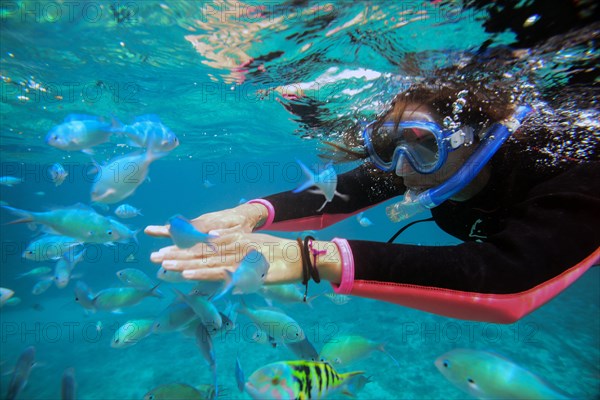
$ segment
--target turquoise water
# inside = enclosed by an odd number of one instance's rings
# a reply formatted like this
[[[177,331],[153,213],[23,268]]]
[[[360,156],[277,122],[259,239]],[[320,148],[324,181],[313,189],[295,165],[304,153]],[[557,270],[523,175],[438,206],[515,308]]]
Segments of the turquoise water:
[[[45,134],[71,113],[93,114],[130,123],[137,115],[156,114],[179,138],[181,145],[151,166],[149,177],[126,202],[140,208],[144,215],[125,222],[133,228],[163,223],[176,212],[189,217],[237,205],[240,201],[294,188],[302,181],[296,158],[309,165],[319,162],[320,143],[326,138],[336,138],[353,123],[372,119],[409,81],[411,64],[397,62],[411,58],[425,76],[436,68],[455,64],[488,39],[501,46],[515,41],[513,33],[487,34],[482,26],[486,12],[456,8],[454,4],[320,3],[293,6],[274,2],[244,4],[213,2],[135,1],[118,3],[2,2],[1,52],[2,98],[0,133],[1,174],[22,177],[24,182],[13,187],[0,186],[0,199],[11,206],[34,211],[90,202],[92,156],[78,152],[65,152],[44,144]],[[460,346],[501,353],[579,399],[600,397],[599,269],[594,268],[551,302],[512,326],[454,320],[358,297],[340,306],[321,296],[308,305],[281,306],[300,323],[317,349],[338,334],[359,334],[382,343],[400,363],[399,369],[381,352],[340,371],[364,370],[371,380],[357,397],[367,399],[458,399],[467,397],[440,375],[432,363],[440,354]],[[141,399],[150,388],[177,381],[195,385],[211,382],[211,374],[193,339],[178,333],[151,335],[128,349],[110,348],[113,332],[130,318],[153,318],[170,303],[172,283],[161,285],[168,299],[149,298],[117,315],[105,312],[88,313],[73,300],[74,280],[63,290],[53,286],[40,295],[30,294],[36,279],[15,277],[35,267],[54,265],[29,261],[20,256],[34,234],[26,225],[3,225],[14,218],[3,209],[0,213],[2,243],[0,285],[14,290],[22,303],[1,308],[1,395],[5,396],[13,366],[24,347],[35,345],[37,363],[20,399],[60,399],[60,379],[65,368],[74,366],[80,399]],[[139,245],[92,246],[73,273],[96,291],[119,284],[115,272],[132,266],[154,275],[157,267],[148,261],[149,253],[170,244],[169,240],[151,238],[139,233]],[[214,340],[220,384],[228,390],[224,398],[250,398],[237,392],[234,374],[235,359],[238,354],[246,374],[270,362],[294,358],[288,350],[251,342],[248,320],[241,315],[236,330]],[[335,237],[385,241],[399,228],[386,219],[384,203],[365,213],[374,225],[363,228],[353,217],[314,234],[325,241]],[[532,53],[541,66],[533,71],[529,61],[517,66],[537,84],[549,87],[564,78],[567,63],[590,56],[585,48],[577,47],[560,52]],[[459,242],[428,223],[409,229],[398,241],[428,245],[447,245]],[[298,94],[300,90],[320,105],[302,118],[282,107],[290,102],[282,94]],[[94,159],[101,162],[132,150],[115,138],[95,149]],[[70,173],[63,185],[56,187],[47,176],[47,168],[60,161]],[[324,283],[309,287],[310,295],[332,290]],[[339,174],[356,165],[335,165]],[[295,239],[299,232],[278,234]],[[311,106],[307,99],[299,99],[298,104]],[[101,213],[112,215],[114,207]],[[248,67],[238,67],[253,58]]]

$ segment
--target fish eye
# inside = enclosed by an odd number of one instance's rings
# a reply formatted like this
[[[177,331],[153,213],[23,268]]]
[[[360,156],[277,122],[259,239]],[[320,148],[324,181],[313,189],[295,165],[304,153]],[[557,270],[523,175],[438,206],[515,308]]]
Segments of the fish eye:
[[[77,297],[75,297],[75,301],[79,301],[79,298]]]
[[[113,231],[112,233],[112,230],[108,230],[107,233],[108,235],[112,235]]]
[[[449,362],[448,360],[444,360],[443,362],[443,366],[446,368],[450,367],[449,366]]]
[[[475,383],[475,381],[471,378],[467,378],[468,383],[472,385],[476,384]]]
[[[117,339],[114,340],[114,343],[118,343],[119,341],[118,337]]]
[[[271,381],[271,382],[273,385],[277,385],[279,383],[279,379],[278,377],[274,377]]]

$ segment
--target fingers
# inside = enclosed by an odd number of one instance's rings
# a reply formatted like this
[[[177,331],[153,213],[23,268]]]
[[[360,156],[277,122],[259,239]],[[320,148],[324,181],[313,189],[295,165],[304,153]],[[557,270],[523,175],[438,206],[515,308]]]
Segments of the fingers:
[[[160,263],[168,259],[177,260],[183,260],[202,259],[217,254],[217,247],[212,244],[206,244],[202,243],[187,249],[182,249],[176,246],[169,246],[161,249],[155,252],[151,253],[150,258],[151,262]]]
[[[157,237],[170,237],[169,233],[168,226],[161,226],[149,225],[151,226],[147,226],[144,230],[144,233],[150,236]]]
[[[218,268],[200,269],[194,269],[186,270],[181,274],[187,279],[193,280],[214,281],[223,281],[227,280],[228,276],[228,271],[231,271],[231,269],[223,267],[216,267]]]

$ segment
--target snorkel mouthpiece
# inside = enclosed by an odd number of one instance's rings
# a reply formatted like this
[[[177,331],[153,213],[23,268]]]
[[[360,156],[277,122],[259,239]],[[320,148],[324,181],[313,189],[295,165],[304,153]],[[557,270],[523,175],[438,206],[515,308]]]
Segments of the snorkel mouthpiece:
[[[386,212],[391,221],[398,222],[408,219],[420,213],[439,205],[459,192],[474,179],[507,139],[517,130],[528,115],[534,111],[530,105],[524,105],[516,108],[512,116],[493,125],[482,138],[479,146],[459,170],[446,181],[435,187],[416,195],[408,189],[403,200],[386,208]]]

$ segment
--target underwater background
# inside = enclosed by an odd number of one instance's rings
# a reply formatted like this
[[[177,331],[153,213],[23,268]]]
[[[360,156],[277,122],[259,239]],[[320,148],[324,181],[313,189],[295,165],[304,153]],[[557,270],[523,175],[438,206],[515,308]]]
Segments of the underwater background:
[[[1,41],[0,176],[15,176],[24,181],[13,186],[0,186],[1,204],[39,212],[81,203],[89,205],[95,164],[136,150],[117,137],[94,148],[94,154],[63,151],[45,144],[45,134],[71,114],[89,114],[128,124],[141,115],[154,114],[179,137],[179,146],[149,167],[149,178],[125,202],[140,209],[143,215],[121,221],[134,230],[165,223],[174,213],[193,218],[204,213],[232,207],[244,201],[297,187],[304,180],[296,159],[310,166],[321,165],[322,140],[335,140],[354,124],[374,119],[415,74],[434,74],[437,68],[458,64],[487,41],[494,46],[510,45],[518,39],[510,31],[489,33],[484,27],[490,11],[476,2],[213,2],[147,1],[118,2],[10,1],[0,3]],[[54,262],[33,262],[20,256],[36,234],[28,225],[6,225],[16,217],[5,209],[0,210],[1,253],[0,286],[13,290],[21,302],[0,308],[0,397],[6,395],[13,367],[25,347],[36,346],[36,364],[19,399],[59,399],[63,370],[73,366],[80,399],[140,399],[152,388],[175,381],[195,385],[211,383],[211,373],[194,340],[177,332],[150,335],[133,346],[119,350],[110,346],[114,332],[129,319],[154,318],[174,299],[171,287],[189,291],[194,284],[164,282],[160,287],[166,299],[150,297],[120,313],[88,312],[75,301],[74,282],[82,279],[94,291],[120,285],[115,272],[127,268],[141,269],[154,279],[158,267],[149,261],[150,253],[172,242],[137,234],[138,242],[88,246],[67,288],[50,287],[38,296],[31,293],[38,279],[18,276],[38,266],[54,267]],[[371,380],[357,396],[366,399],[457,399],[468,398],[437,371],[433,360],[451,349],[463,347],[500,353],[576,398],[595,399],[600,397],[600,270],[594,268],[545,306],[511,326],[455,320],[368,299],[354,298],[341,305],[324,296],[317,297],[309,304],[281,305],[303,328],[317,349],[340,334],[358,334],[382,343],[399,363],[399,367],[382,351],[339,371],[364,370]],[[237,390],[233,371],[238,356],[247,375],[267,363],[295,358],[288,349],[253,342],[250,320],[240,315],[234,330],[213,338],[222,398],[250,398]],[[596,65],[598,50],[575,42],[571,48],[531,50],[530,58],[502,73],[523,77],[523,88],[532,96],[566,82],[573,66]],[[354,217],[312,234],[320,239],[342,238],[387,241],[400,227],[386,219],[385,208],[390,202],[371,208],[364,214],[373,224],[364,226]],[[460,242],[428,222],[411,227],[396,242],[430,245],[452,245]],[[57,161],[69,172],[63,184],[56,187],[47,173]],[[542,17],[523,3],[523,24],[534,24]],[[332,292],[330,285],[310,283],[309,295]],[[353,168],[357,164],[335,164],[338,174]],[[96,210],[112,217],[116,204]],[[275,234],[296,239],[301,231]],[[581,123],[599,124],[588,116]]]

